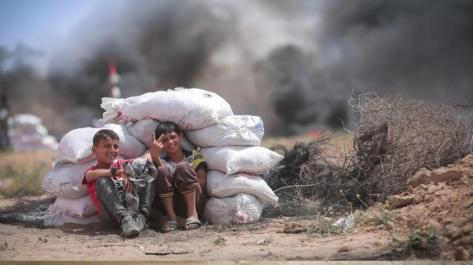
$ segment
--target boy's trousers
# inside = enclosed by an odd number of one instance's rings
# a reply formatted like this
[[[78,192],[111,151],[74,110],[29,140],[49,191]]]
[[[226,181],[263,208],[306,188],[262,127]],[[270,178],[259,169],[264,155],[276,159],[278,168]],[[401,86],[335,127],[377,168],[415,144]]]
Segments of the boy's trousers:
[[[182,194],[195,191],[196,193],[196,209],[200,219],[203,217],[203,213],[207,199],[206,191],[203,191],[199,184],[195,170],[189,165],[183,162],[177,164],[173,175],[168,168],[164,166],[158,167],[158,175],[154,182],[155,194],[156,193],[153,204],[153,210],[158,210],[160,214],[165,216],[166,212],[163,204],[161,198],[173,196],[173,201],[174,209],[177,216],[186,217],[187,213],[187,207],[184,198]]]
[[[115,187],[115,183],[113,181],[110,177],[99,177],[96,182],[96,192],[100,205],[100,217],[101,223],[105,225],[114,227],[119,226],[123,217],[129,214],[122,201],[121,196]],[[151,203],[151,187],[152,183],[147,183],[145,187],[138,192],[139,200],[139,206],[138,212],[148,216],[149,210]]]

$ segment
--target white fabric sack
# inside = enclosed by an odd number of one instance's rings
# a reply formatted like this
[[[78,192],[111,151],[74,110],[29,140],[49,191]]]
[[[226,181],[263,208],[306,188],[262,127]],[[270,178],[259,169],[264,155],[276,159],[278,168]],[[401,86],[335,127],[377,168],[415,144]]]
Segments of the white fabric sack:
[[[75,199],[66,199],[58,197],[52,205],[48,209],[49,212],[64,212],[69,216],[81,218],[82,217],[87,217],[92,216],[96,214],[96,209],[89,195],[87,194],[81,198]]]
[[[12,127],[18,130],[29,133],[37,131],[37,129],[41,130],[42,129],[38,127],[42,125],[42,121],[41,118],[31,114],[18,114],[13,116],[12,123]]]
[[[127,128],[130,133],[144,144],[149,148],[152,145],[153,141],[153,135],[157,126],[161,123],[160,122],[156,120],[152,119],[147,119],[145,120],[141,120],[127,125]]]
[[[71,199],[75,199],[80,198],[87,194],[86,186],[82,184],[82,179],[84,175],[85,170],[96,164],[96,160],[83,164],[65,164],[57,166],[49,170],[46,174],[43,179],[42,186],[43,190],[56,196],[62,198]]]
[[[55,165],[69,162],[74,163],[83,163],[91,161],[96,158],[92,152],[92,142],[94,134],[100,129],[96,128],[86,127],[72,130],[65,134],[60,141],[58,146],[56,155],[54,163]]]
[[[131,124],[127,125],[128,131],[139,140],[146,145],[146,147],[150,148],[153,142],[153,136],[156,128],[161,122],[151,119],[146,119],[148,120],[143,120],[135,122]],[[181,139],[181,145],[183,149],[190,151],[196,149],[196,146],[188,140],[185,133],[183,133]]]
[[[240,193],[233,197],[221,198],[210,198],[206,205],[204,214],[207,220],[212,224],[244,224],[258,221],[262,215],[263,206],[256,197],[248,194],[244,194]]]
[[[134,158],[140,156],[145,151],[146,147],[137,138],[130,134],[124,125],[112,124],[107,124],[102,128],[94,128],[88,127],[75,129],[70,131],[65,135],[63,137],[58,145],[57,152],[54,163],[56,165],[67,163],[85,163],[94,160],[96,156],[92,153],[93,139],[95,133],[101,129],[110,129],[117,133],[120,139],[119,146],[119,154],[126,158]]]
[[[135,158],[139,156],[145,152],[146,146],[128,131],[125,125],[117,124],[105,124],[102,129],[110,129],[117,133],[120,139],[119,144],[119,154],[128,159],[131,158]],[[92,149],[92,141],[90,147]]]
[[[106,123],[115,121],[125,123],[147,119],[154,119],[162,121],[171,121],[177,124],[183,129],[199,129],[216,123],[219,118],[233,114],[231,107],[225,100],[215,93],[197,88],[184,89],[186,88],[177,88],[173,90],[151,92],[136,96],[123,99],[111,98],[102,98],[101,106],[105,111],[103,114],[103,119]]]
[[[46,227],[55,226],[61,226],[67,223],[79,224],[84,225],[94,223],[98,223],[100,220],[97,215],[95,215],[88,217],[75,217],[70,215],[65,212],[50,212],[44,216],[44,224]]]
[[[253,146],[260,145],[264,134],[264,127],[262,119],[258,116],[244,115],[233,115],[224,117],[217,121],[217,124],[200,129],[186,131],[190,141],[200,147],[237,146]]]
[[[245,174],[226,175],[219,171],[211,170],[207,173],[207,192],[212,197],[227,197],[235,195],[239,193],[246,193],[255,196],[264,203],[277,206],[278,198],[262,177]]]
[[[226,147],[220,147],[202,148],[201,151],[204,158],[207,163],[209,169],[215,169],[227,173],[228,175],[237,173],[238,172],[259,175],[263,174],[276,165],[279,161],[283,159],[283,156],[264,147],[258,146],[246,147],[228,146]]]

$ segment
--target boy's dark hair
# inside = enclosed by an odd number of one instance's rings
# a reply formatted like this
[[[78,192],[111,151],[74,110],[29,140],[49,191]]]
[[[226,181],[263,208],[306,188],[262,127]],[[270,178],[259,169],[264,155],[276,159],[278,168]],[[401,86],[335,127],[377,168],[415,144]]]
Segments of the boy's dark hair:
[[[120,140],[119,136],[112,130],[108,129],[102,129],[98,131],[97,131],[93,138],[93,145],[96,146],[98,145],[101,140],[108,139],[115,139]]]
[[[162,123],[156,127],[155,132],[155,138],[158,139],[162,134],[175,132],[177,134],[181,134],[182,131],[175,123],[171,122],[164,122]]]

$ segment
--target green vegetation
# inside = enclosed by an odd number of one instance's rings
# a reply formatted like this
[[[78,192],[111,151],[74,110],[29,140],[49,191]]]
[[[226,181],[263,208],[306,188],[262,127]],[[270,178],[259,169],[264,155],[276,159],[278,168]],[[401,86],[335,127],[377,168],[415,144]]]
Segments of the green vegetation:
[[[431,230],[425,231],[414,230],[416,231],[412,231],[406,240],[401,240],[393,237],[393,241],[391,245],[394,251],[398,253],[402,253],[407,256],[413,254],[419,257],[425,256],[430,257],[435,254],[438,254],[438,237],[435,231]]]
[[[333,224],[334,221],[333,218],[321,216],[317,213],[316,218],[316,219],[314,223],[308,226],[307,231],[308,232],[312,234],[315,234],[321,237],[326,237],[328,236],[341,234],[343,232],[343,228],[340,227]]]
[[[52,157],[53,157],[51,153],[38,152],[36,153],[13,153],[9,152],[0,154],[0,195],[7,197],[15,197],[33,195],[39,195],[44,193],[41,187],[42,178],[51,167]]]
[[[381,215],[377,221],[377,225],[383,225],[392,220],[393,216],[391,212],[387,211],[383,211]]]

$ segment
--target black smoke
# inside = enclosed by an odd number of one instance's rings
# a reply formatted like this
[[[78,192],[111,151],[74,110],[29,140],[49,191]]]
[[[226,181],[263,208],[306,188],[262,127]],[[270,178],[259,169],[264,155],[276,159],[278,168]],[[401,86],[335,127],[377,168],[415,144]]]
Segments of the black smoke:
[[[154,1],[137,0],[112,7],[101,6],[70,33],[70,37],[53,52],[46,74],[40,76],[26,63],[0,70],[2,86],[11,93],[17,109],[26,112],[32,110],[30,102],[41,99],[41,106],[50,113],[58,112],[62,119],[48,119],[53,121],[62,120],[63,129],[56,129],[57,134],[79,127],[90,125],[90,120],[101,117],[100,99],[109,94],[108,63],[116,63],[121,78],[122,97],[127,97],[151,91],[179,86],[198,87],[215,91],[228,100],[237,114],[262,115],[269,135],[285,135],[323,128],[339,128],[349,121],[350,112],[346,102],[352,91],[373,91],[381,95],[402,94],[415,98],[441,101],[451,104],[471,104],[473,100],[471,90],[473,66],[473,0],[440,0],[432,1],[408,0],[384,1],[369,0],[291,1],[214,1],[210,0]],[[10,51],[0,50],[0,62],[11,61]],[[16,91],[28,92],[29,98],[20,97]]]
[[[473,78],[471,74],[473,69],[473,33],[473,1],[457,0],[453,1],[439,0],[426,2],[421,0],[375,1],[360,0],[352,1],[335,0],[326,2],[322,10],[323,17],[319,40],[324,54],[325,67],[336,78],[344,81],[348,87],[361,90],[373,90],[388,94],[401,92],[416,97],[443,100],[450,103],[471,103],[473,99],[471,89]]]

